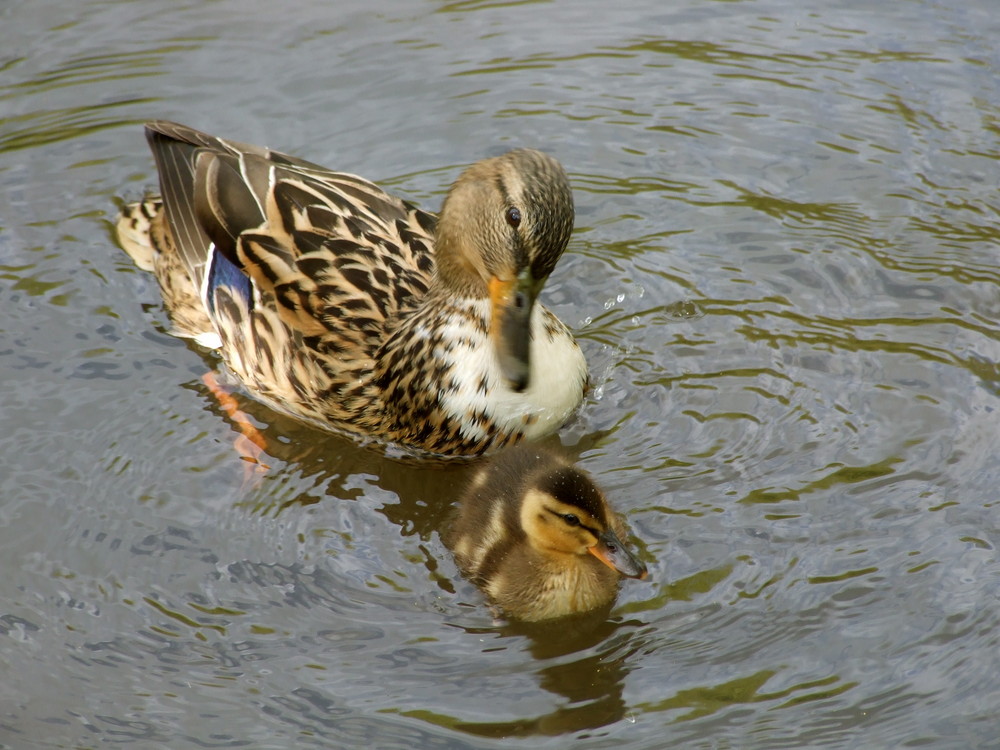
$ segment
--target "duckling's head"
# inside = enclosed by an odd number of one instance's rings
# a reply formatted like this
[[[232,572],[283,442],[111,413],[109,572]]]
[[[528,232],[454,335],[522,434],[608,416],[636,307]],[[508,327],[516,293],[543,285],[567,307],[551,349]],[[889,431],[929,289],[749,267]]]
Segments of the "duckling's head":
[[[646,567],[621,540],[615,530],[612,513],[603,494],[585,474],[571,466],[564,466],[540,475],[524,494],[520,510],[520,522],[529,544],[545,557],[557,559],[561,556],[577,556],[592,555],[623,577],[643,579],[647,574]]]
[[[450,189],[438,218],[436,247],[437,281],[455,294],[491,299],[491,333],[504,376],[515,391],[525,390],[529,379],[529,329],[534,303],[541,289],[568,244],[574,221],[573,199],[567,175],[557,160],[536,150],[520,149],[469,166]]]

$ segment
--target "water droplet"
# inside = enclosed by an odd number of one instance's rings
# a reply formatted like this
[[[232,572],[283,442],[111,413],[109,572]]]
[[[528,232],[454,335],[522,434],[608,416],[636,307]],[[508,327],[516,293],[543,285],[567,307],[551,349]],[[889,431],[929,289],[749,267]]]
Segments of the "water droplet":
[[[616,299],[619,304],[623,302],[627,296],[623,293],[619,293]]]
[[[689,320],[703,317],[704,313],[697,304],[697,303],[691,300],[679,300],[664,307],[664,312],[667,317],[674,320]]]

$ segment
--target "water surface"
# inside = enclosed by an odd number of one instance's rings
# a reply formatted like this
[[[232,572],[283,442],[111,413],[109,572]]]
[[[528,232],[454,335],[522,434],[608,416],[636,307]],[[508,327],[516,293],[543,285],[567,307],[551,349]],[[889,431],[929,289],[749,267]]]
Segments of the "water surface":
[[[0,367],[3,385],[0,477],[0,747],[441,747],[722,748],[987,747],[995,742],[1000,625],[996,443],[1000,388],[999,205],[1000,29],[992,3],[743,1],[575,2],[266,3],[37,0],[0,6]],[[268,474],[249,484],[232,446],[235,430],[201,382],[218,361],[168,334],[155,283],[115,247],[110,231],[117,205],[156,185],[140,122],[163,117],[365,175],[434,210],[464,163],[523,144],[543,148],[565,163],[575,187],[578,230],[543,295],[582,343],[597,387],[559,438],[629,516],[651,579],[627,584],[610,619],[536,630],[495,621],[475,589],[461,580],[438,536],[467,467],[417,464],[300,426],[246,399],[241,402],[271,440]]]

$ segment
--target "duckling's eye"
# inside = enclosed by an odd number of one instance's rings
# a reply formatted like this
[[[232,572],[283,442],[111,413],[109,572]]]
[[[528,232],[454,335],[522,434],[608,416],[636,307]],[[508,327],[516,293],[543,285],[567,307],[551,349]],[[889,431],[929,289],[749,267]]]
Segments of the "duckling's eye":
[[[571,513],[567,513],[562,516],[565,523],[571,527],[575,527],[580,525],[580,519],[576,515]]]
[[[509,207],[506,211],[505,217],[508,224],[514,228],[517,228],[521,222],[521,214],[518,208],[514,207]]]

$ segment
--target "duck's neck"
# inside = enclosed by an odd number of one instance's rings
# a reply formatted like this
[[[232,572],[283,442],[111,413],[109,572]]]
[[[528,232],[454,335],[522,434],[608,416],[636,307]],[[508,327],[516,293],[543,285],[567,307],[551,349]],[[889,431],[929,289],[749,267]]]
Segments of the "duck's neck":
[[[487,282],[469,259],[475,256],[467,244],[468,240],[460,234],[439,225],[435,246],[435,272],[431,288],[456,298],[473,299],[485,299],[489,294]]]

